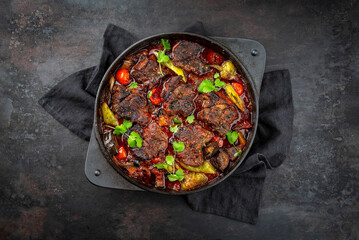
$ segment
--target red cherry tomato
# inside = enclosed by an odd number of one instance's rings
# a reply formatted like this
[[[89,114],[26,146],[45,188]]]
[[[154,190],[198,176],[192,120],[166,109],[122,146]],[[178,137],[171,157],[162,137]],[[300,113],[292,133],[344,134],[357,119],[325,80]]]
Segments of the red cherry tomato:
[[[241,95],[243,92],[243,86],[239,83],[232,83],[232,85],[235,90],[238,94],[239,95]]]
[[[213,138],[212,141],[214,142],[218,142],[218,146],[221,147],[223,146],[223,139],[217,136]]]
[[[126,148],[125,150],[125,148],[121,146],[120,148],[119,146],[118,153],[116,156],[117,159],[119,160],[123,160],[127,158]]]
[[[118,82],[123,85],[126,85],[130,83],[129,71],[127,69],[123,68],[124,69],[120,69],[116,72],[116,76],[115,77]]]
[[[205,57],[209,64],[217,65],[221,65],[223,63],[224,59],[221,55],[209,49],[205,49],[207,50],[204,52]]]
[[[161,89],[157,88],[156,88],[152,89],[152,90],[150,94],[150,100],[154,105],[158,105],[162,102],[161,95]]]

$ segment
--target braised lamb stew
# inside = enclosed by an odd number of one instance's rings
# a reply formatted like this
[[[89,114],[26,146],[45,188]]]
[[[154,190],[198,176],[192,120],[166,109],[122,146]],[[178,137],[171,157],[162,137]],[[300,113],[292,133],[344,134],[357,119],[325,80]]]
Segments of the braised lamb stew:
[[[125,58],[111,76],[104,92],[100,97],[101,136],[106,149],[112,157],[113,163],[128,176],[144,186],[155,187],[161,190],[186,191],[195,189],[218,180],[234,163],[235,159],[241,155],[251,131],[252,105],[248,92],[246,81],[240,70],[235,68],[234,64],[219,53],[212,50],[195,42],[184,40],[173,40],[161,39],[150,44],[139,51]]]

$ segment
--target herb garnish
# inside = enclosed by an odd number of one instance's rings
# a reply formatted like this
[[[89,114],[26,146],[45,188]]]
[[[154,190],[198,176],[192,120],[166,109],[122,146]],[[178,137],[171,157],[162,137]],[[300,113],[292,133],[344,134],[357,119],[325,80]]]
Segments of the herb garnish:
[[[128,142],[129,146],[133,148],[137,146],[138,148],[142,147],[142,143],[143,141],[139,134],[138,133],[133,131],[133,133],[132,131],[129,137],[128,135]]]
[[[151,90],[148,94],[148,98],[150,98],[152,96],[152,92]]]
[[[193,123],[195,117],[193,116],[195,115],[191,115],[186,118],[186,119],[188,123]]]
[[[219,75],[219,73],[215,73],[213,77],[214,77],[214,86],[211,80],[207,79],[203,80],[200,84],[198,88],[198,91],[202,93],[208,93],[214,91],[218,91],[226,86],[226,83],[220,80]]]
[[[127,134],[127,130],[132,127],[132,123],[129,121],[125,119],[123,119],[123,123],[122,124],[115,127],[115,128],[109,125],[107,125],[105,126],[114,129],[113,133],[117,135],[123,134],[127,136],[128,138],[128,143],[130,147],[142,147],[142,143],[143,141],[139,134],[138,133],[133,131],[130,135]]]
[[[175,118],[172,120],[176,123],[182,124],[182,121],[179,119]]]
[[[169,42],[167,40],[161,39],[161,41],[163,45],[165,50],[167,49],[168,50],[172,49],[171,48]]]
[[[175,165],[174,167],[175,160],[175,156],[173,156],[169,155],[165,157],[166,163],[161,163],[153,165],[153,167],[155,167],[159,169],[165,169],[170,172],[169,167],[171,167],[172,171],[173,172],[166,177],[172,182],[173,181],[182,181],[184,178],[184,174],[182,169],[178,169],[175,173]],[[176,152],[181,152],[183,151],[185,147],[183,142],[174,142],[173,145],[173,147],[176,155]]]
[[[174,127],[170,126],[170,130],[172,133],[176,133],[178,130],[178,125],[176,125],[172,126]]]
[[[175,181],[179,180],[177,181],[182,181],[184,178],[184,174],[182,169],[179,169],[175,172],[177,173],[171,174],[167,176],[168,178],[171,182]]]
[[[138,86],[137,82],[131,82],[130,86],[128,87],[132,89],[133,88],[137,88]]]
[[[235,142],[238,138],[238,133],[235,131],[231,131],[229,130],[226,134],[227,138],[229,142],[230,143],[234,146],[237,151],[234,155],[235,157],[239,156],[242,152],[242,150],[238,150],[238,149],[234,144]]]
[[[170,59],[165,53],[166,49],[171,49],[170,45],[167,40],[161,39],[161,41],[164,47],[164,50],[163,51],[159,51],[157,57],[157,61],[159,64],[160,71],[162,75],[164,75],[161,68],[161,63],[164,63],[169,61]]]
[[[204,80],[200,83],[200,84],[198,88],[198,91],[202,93],[208,93],[213,91],[217,89],[216,88],[210,80],[206,79]]]
[[[173,142],[173,147],[176,152],[182,152],[185,148],[185,146],[183,142],[175,142],[177,141]]]

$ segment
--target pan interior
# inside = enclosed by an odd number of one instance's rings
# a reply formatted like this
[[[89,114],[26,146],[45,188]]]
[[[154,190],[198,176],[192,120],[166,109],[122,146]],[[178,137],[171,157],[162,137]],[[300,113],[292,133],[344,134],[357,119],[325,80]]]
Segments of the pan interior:
[[[119,174],[131,183],[143,189],[154,192],[166,194],[177,195],[192,193],[204,190],[218,184],[234,172],[244,160],[253,142],[256,132],[258,117],[258,97],[255,89],[253,80],[247,69],[243,65],[242,63],[231,51],[221,44],[210,38],[188,33],[166,33],[152,36],[139,41],[128,48],[119,56],[115,60],[108,69],[103,78],[100,84],[97,94],[95,106],[95,135],[101,151],[106,159]],[[251,118],[252,129],[249,134],[246,145],[241,156],[236,159],[231,167],[225,170],[225,171],[219,178],[200,187],[192,190],[182,191],[176,191],[169,189],[158,189],[151,186],[147,186],[133,178],[130,177],[112,161],[112,157],[104,146],[102,135],[101,120],[99,112],[101,99],[109,83],[109,80],[119,64],[128,56],[135,53],[151,44],[153,42],[161,39],[162,38],[173,40],[187,40],[196,42],[217,52],[223,55],[231,61],[244,78],[247,86],[247,90],[252,104],[252,120]]]

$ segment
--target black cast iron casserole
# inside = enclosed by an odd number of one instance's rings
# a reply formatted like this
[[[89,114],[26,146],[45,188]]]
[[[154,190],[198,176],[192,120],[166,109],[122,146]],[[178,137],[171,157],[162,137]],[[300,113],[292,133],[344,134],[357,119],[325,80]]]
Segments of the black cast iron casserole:
[[[231,175],[240,165],[243,162],[253,143],[257,127],[258,119],[258,99],[259,97],[255,88],[254,82],[251,76],[240,60],[228,49],[220,43],[208,37],[190,33],[162,33],[142,39],[126,49],[123,53],[119,55],[107,70],[99,86],[96,98],[94,115],[95,135],[101,151],[106,159],[117,172],[129,182],[145,190],[164,194],[177,195],[192,193],[201,191],[209,188],[221,182]],[[218,178],[215,181],[207,183],[193,190],[185,190],[176,191],[169,189],[160,189],[153,187],[146,186],[137,180],[126,175],[121,168],[116,165],[112,160],[112,155],[107,150],[103,142],[100,112],[101,101],[101,97],[104,93],[111,77],[111,76],[116,70],[119,64],[128,56],[136,52],[149,45],[154,41],[162,39],[161,38],[172,40],[186,40],[196,42],[221,54],[231,61],[244,78],[252,106],[252,118],[251,120],[252,128],[248,136],[247,143],[243,149],[243,153],[235,160],[233,165],[229,168]]]

